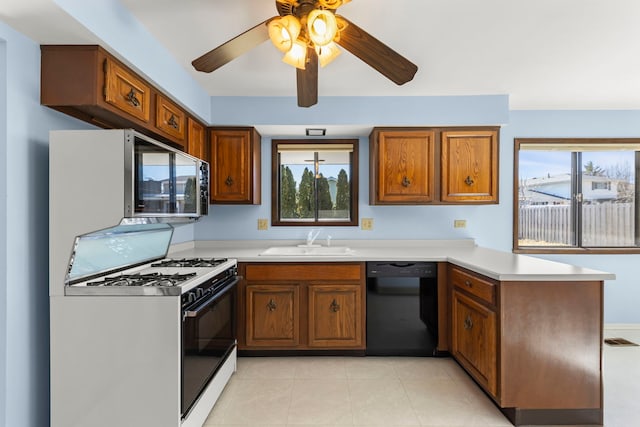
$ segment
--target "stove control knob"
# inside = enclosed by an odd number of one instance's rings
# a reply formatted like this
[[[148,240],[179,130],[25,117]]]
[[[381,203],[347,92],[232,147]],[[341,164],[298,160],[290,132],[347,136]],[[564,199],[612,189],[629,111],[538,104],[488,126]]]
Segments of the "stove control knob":
[[[196,291],[197,298],[201,298],[204,294],[204,289],[200,288],[197,288]]]

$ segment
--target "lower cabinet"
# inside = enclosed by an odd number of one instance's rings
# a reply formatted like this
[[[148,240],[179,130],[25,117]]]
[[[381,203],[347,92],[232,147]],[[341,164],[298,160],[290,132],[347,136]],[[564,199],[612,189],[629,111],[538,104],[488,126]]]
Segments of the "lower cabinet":
[[[454,289],[452,295],[452,353],[466,369],[471,372],[475,379],[483,385],[488,392],[495,396],[497,394],[496,383],[497,378],[496,313],[488,307],[470,298]]]
[[[335,349],[356,350],[365,348],[365,284],[364,263],[239,263],[239,274],[245,278],[239,286],[238,311],[238,340],[240,350],[308,350]]]
[[[362,289],[359,284],[330,285],[310,284],[308,288],[308,311],[309,327],[308,346],[313,347],[357,347],[362,346],[363,341],[362,334],[363,329],[362,320],[363,316]]]
[[[498,281],[451,264],[447,270],[450,304],[450,353],[468,373],[491,397],[514,425],[601,424],[603,419],[602,396],[602,321],[603,281]]]
[[[284,347],[294,347],[299,344],[300,328],[299,314],[300,310],[300,287],[296,285],[265,285],[254,284],[246,286],[246,342],[248,346],[267,347],[279,346]]]

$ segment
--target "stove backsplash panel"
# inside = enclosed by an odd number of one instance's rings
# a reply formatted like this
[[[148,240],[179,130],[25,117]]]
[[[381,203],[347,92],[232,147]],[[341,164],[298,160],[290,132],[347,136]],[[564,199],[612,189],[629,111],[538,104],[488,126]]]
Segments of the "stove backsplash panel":
[[[67,284],[75,283],[99,275],[136,265],[164,258],[168,251],[174,229],[170,224],[159,223],[157,224],[123,224],[110,228],[86,234],[76,238],[70,262],[66,280]]]

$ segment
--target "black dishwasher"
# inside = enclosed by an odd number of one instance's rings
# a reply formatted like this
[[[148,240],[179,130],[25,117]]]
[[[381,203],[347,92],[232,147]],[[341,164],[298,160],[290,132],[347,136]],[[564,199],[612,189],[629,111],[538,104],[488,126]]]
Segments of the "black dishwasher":
[[[437,262],[412,262],[388,261],[367,262],[367,341],[366,354],[374,356],[436,356],[438,322],[437,291]]]

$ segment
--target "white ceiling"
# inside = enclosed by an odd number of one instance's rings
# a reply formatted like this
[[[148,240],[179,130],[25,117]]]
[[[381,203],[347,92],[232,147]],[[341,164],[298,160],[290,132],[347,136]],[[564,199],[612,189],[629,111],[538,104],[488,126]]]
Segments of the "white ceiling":
[[[640,0],[354,0],[337,11],[416,64],[419,68],[414,80],[402,86],[396,85],[347,52],[319,72],[319,96],[427,96],[508,94],[511,109],[640,109]],[[211,74],[195,72],[190,63],[195,58],[262,21],[277,14],[274,0],[120,0],[173,56],[211,95],[240,96],[296,96],[295,69],[281,62],[281,54],[268,41]],[[51,0],[4,0],[0,18],[41,43],[59,42],[59,34]],[[77,43],[88,41],[78,30]]]

